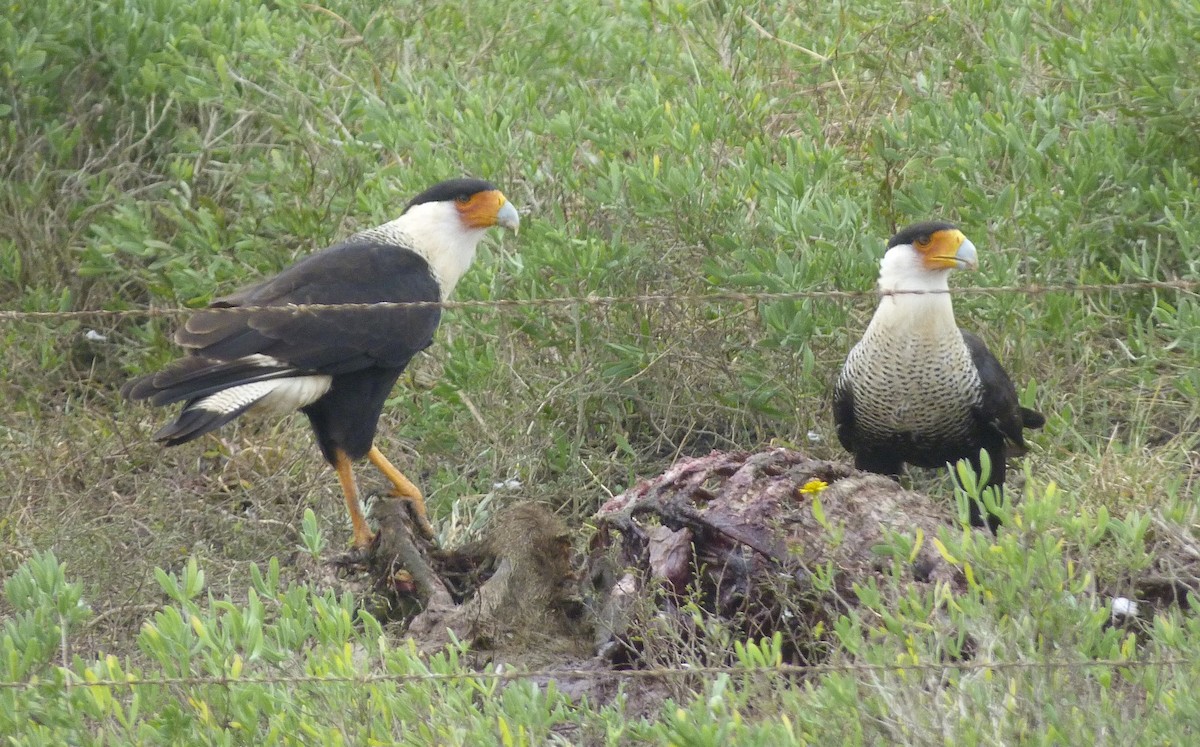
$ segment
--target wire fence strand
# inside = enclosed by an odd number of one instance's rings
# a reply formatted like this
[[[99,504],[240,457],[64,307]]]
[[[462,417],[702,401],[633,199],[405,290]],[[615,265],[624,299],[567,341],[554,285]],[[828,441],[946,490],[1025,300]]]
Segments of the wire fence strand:
[[[915,662],[884,664],[786,664],[768,667],[706,666],[616,670],[603,668],[522,670],[498,668],[486,671],[398,673],[369,673],[340,676],[305,675],[138,677],[115,679],[89,679],[63,668],[64,681],[42,678],[0,683],[0,690],[27,690],[35,688],[209,686],[292,684],[353,684],[441,682],[467,680],[511,681],[556,680],[650,680],[712,675],[751,676],[796,676],[838,673],[882,674],[904,672],[948,672],[1115,669],[1139,669],[1181,666],[1200,667],[1200,659],[1182,658],[1062,661],[1048,660]],[[401,302],[183,308],[159,307],[57,311],[28,311],[0,308],[0,322],[85,319],[112,319],[178,317],[196,313],[248,313],[260,310],[279,310],[332,312],[370,309],[428,308],[459,309],[497,309],[670,304],[748,303],[817,300],[845,301],[900,295],[946,294],[964,296],[1016,294],[1041,295],[1054,293],[1085,294],[1160,291],[1195,293],[1200,287],[1200,279],[1083,284],[1076,283],[962,287],[946,291],[802,290],[777,292],[720,290],[706,293],[651,293],[635,295],[552,297],[547,298]]]
[[[509,670],[502,667],[486,671],[397,673],[371,673],[355,675],[271,675],[255,677],[225,676],[129,677],[121,679],[80,679],[68,682],[54,682],[44,679],[0,683],[0,690],[24,690],[42,687],[102,687],[297,684],[354,684],[442,682],[468,680],[509,681],[607,679],[642,680],[667,679],[694,676],[730,675],[755,676],[791,676],[848,673],[948,672],[1114,669],[1141,669],[1200,665],[1200,660],[1181,657],[1139,660],[1102,659],[1080,661],[1048,660],[914,662],[886,664],[783,664],[761,667],[752,667],[732,665],[635,669],[569,669]],[[80,676],[71,672],[68,679]]]
[[[134,309],[102,309],[55,311],[0,310],[0,322],[31,320],[110,319],[174,317],[198,313],[247,313],[284,308],[298,312],[314,311],[333,312],[368,309],[436,308],[449,309],[489,309],[586,306],[601,307],[631,304],[642,305],[679,303],[696,304],[727,302],[753,303],[812,300],[852,300],[900,295],[947,295],[962,296],[1019,294],[1042,295],[1054,293],[1080,293],[1127,292],[1157,290],[1194,293],[1200,286],[1200,279],[1166,280],[1087,284],[1076,283],[962,287],[945,290],[838,290],[754,291],[744,292],[723,290],[705,293],[656,293],[610,296],[595,295],[522,299],[453,300],[394,302],[212,307],[142,307]]]

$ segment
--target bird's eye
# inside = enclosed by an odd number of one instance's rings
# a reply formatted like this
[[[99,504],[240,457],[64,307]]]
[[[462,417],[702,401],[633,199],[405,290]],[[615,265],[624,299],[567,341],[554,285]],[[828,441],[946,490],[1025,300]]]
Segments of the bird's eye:
[[[456,197],[456,201],[460,204],[465,204],[469,202],[472,196],[463,194]]]
[[[917,247],[922,248],[927,247],[932,239],[928,236],[922,236],[918,237],[915,243]]]

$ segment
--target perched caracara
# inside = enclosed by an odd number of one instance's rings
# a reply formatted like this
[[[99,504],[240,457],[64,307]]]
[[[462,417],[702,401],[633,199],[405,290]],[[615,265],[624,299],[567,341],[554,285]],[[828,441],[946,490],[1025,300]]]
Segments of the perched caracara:
[[[421,492],[372,445],[383,405],[402,371],[416,354],[431,344],[441,316],[438,306],[333,309],[297,308],[298,304],[360,304],[446,300],[473,260],[478,244],[490,226],[519,229],[519,214],[494,185],[477,179],[453,179],[436,185],[412,199],[400,217],[305,258],[274,277],[216,301],[189,318],[174,338],[189,354],[158,372],[130,381],[121,390],[126,397],[162,405],[184,401],[179,417],[153,437],[169,446],[186,443],[250,411],[283,414],[299,409],[307,415],[322,453],[336,471],[352,521],[354,546],[365,549],[374,539],[361,510],[351,462],[366,457],[392,482],[394,495],[409,499],[423,531],[432,536]]]
[[[932,222],[912,225],[892,237],[881,263],[879,285],[881,292],[924,291],[884,295],[862,339],[852,348],[834,387],[834,418],[839,441],[854,455],[856,468],[898,477],[904,463],[931,469],[968,458],[978,474],[981,465],[980,450],[987,450],[992,468],[986,486],[1003,486],[1008,456],[1024,453],[1023,428],[1039,428],[1045,423],[1042,414],[1020,406],[1014,385],[1002,367],[978,337],[957,327],[948,291],[948,275],[952,269],[977,267],[976,247],[958,230],[948,223]],[[982,527],[983,517],[979,506],[971,505],[971,524]],[[989,515],[987,523],[994,531],[997,521]]]

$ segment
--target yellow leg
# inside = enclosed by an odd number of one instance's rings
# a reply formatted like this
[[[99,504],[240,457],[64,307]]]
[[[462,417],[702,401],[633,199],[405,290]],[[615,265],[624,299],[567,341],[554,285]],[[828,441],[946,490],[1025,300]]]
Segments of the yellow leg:
[[[336,454],[334,467],[340,481],[352,525],[353,537],[353,547],[366,550],[374,539],[374,534],[370,529],[362,512],[359,502],[357,486],[353,475],[351,459],[344,453],[339,450]]]
[[[406,499],[412,507],[418,527],[425,536],[432,539],[436,535],[428,519],[424,498],[419,489],[404,475],[395,467],[385,457],[376,447],[372,447],[367,456],[370,461],[393,485],[392,496]]]

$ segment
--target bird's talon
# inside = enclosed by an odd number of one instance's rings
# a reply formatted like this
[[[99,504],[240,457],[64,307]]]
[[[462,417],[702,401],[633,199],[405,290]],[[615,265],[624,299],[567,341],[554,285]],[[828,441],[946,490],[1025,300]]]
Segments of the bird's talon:
[[[370,556],[369,548],[365,547],[356,547],[352,545],[347,551],[330,559],[328,563],[332,566],[340,568],[350,568],[363,566],[368,563]]]
[[[364,533],[355,532],[351,541],[351,551],[360,553],[365,556],[369,554],[373,547],[378,534],[368,531]]]

